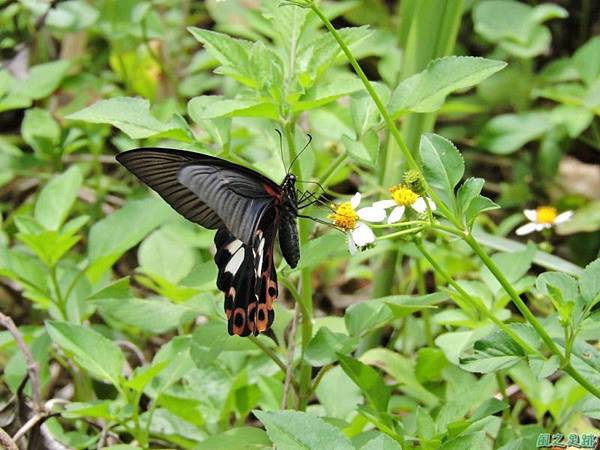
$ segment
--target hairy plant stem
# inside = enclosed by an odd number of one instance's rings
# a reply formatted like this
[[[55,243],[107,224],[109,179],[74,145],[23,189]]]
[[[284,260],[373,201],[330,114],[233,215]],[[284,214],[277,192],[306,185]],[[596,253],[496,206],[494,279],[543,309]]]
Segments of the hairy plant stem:
[[[426,249],[421,240],[416,239],[414,242],[420,252],[430,264],[436,273],[446,281],[446,283],[453,287],[469,305],[478,311],[485,317],[491,321],[508,335],[524,349],[528,353],[543,357],[540,351],[532,347],[525,341],[507,325],[496,317],[482,303],[471,296],[443,269]]]

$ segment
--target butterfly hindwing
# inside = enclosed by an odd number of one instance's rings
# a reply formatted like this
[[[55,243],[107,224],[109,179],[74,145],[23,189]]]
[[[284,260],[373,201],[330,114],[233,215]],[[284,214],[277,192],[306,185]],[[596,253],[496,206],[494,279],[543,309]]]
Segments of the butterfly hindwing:
[[[273,260],[273,250],[276,231],[276,210],[272,207],[261,221],[255,233],[252,245],[245,244],[225,228],[219,229],[215,237],[215,244],[217,248],[215,259],[219,272],[217,280],[217,287],[225,294],[224,308],[228,323],[228,332],[232,335],[246,336],[266,331],[274,321],[273,303],[276,299],[278,294],[277,278]]]

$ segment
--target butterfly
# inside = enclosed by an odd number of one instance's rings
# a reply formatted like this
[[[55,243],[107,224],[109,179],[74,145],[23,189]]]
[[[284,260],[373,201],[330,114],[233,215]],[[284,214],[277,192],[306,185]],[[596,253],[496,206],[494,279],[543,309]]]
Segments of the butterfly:
[[[296,178],[292,173],[288,173],[280,185],[252,169],[215,157],[199,153],[165,148],[141,148],[120,153],[115,158],[137,177],[160,195],[170,206],[187,219],[209,229],[217,229],[214,240],[216,247],[215,261],[218,268],[217,287],[225,294],[224,307],[230,335],[246,336],[267,331],[274,321],[273,302],[277,299],[279,291],[273,255],[275,241],[278,234],[282,255],[291,268],[296,267],[300,257],[297,223],[298,203],[295,186]]]

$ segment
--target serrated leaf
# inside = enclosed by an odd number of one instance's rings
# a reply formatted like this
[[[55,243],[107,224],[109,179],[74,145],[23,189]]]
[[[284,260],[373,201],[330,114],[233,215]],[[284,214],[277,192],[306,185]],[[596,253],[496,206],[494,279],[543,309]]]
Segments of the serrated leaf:
[[[462,177],[464,172],[464,161],[458,149],[448,140],[438,135],[432,134],[425,134],[421,137],[420,148],[420,155],[423,166],[423,173],[430,186],[435,192],[443,203],[453,212],[457,213],[457,208],[454,191],[455,187]]]
[[[67,171],[53,178],[41,191],[36,202],[34,210],[34,219],[48,230],[57,230],[64,222],[72,206],[78,195],[83,181],[83,176],[78,166],[71,166]]]
[[[354,338],[342,333],[335,333],[328,328],[323,326],[317,332],[312,338],[307,347],[305,353],[306,360],[313,366],[323,366],[331,363],[337,360],[337,353],[347,354],[355,348],[358,343],[358,338]]]
[[[596,259],[596,260],[588,264],[585,268],[579,282],[581,294],[584,300],[589,303],[595,303],[600,300],[598,297],[600,296],[600,259]]]
[[[276,120],[279,117],[278,112],[278,105],[271,101],[267,101],[256,99],[225,99],[221,96],[202,96],[191,99],[188,105],[188,111],[192,120],[198,123],[203,120],[212,119],[236,117],[262,117]]]
[[[254,415],[264,424],[271,440],[278,450],[354,450],[354,447],[346,436],[337,428],[327,423],[318,417],[303,412],[293,411],[280,411],[274,412],[254,411]]]
[[[408,78],[400,83],[392,94],[387,108],[394,119],[406,111],[424,113],[437,111],[443,104],[447,96],[452,92],[474,86],[506,66],[505,62],[476,57],[470,57],[448,56],[431,61],[425,70]]]
[[[70,120],[77,120],[97,124],[109,124],[118,128],[133,139],[141,139],[156,136],[162,136],[186,142],[192,142],[189,132],[174,121],[167,123],[161,122],[151,114],[148,100],[132,97],[118,97],[106,100],[101,100],[86,108],[65,117]]]
[[[148,333],[159,334],[167,332],[192,321],[197,314],[197,312],[183,305],[174,304],[163,300],[155,299],[142,299],[130,298],[126,299],[116,298],[105,298],[92,301],[101,312],[123,324],[129,325],[140,329]]]
[[[486,337],[475,342],[473,348],[475,353],[471,356],[465,357],[460,359],[461,367],[468,371],[480,373],[488,373],[512,367],[525,358],[525,355],[521,347],[507,335],[504,332],[498,331]]]
[[[124,357],[120,349],[111,341],[92,329],[87,327],[66,322],[46,321],[46,328],[52,340],[64,350],[73,355],[76,362],[93,376],[103,381],[107,381],[115,386],[119,386],[124,362]]]
[[[369,441],[359,449],[362,450],[402,450],[402,447],[394,440],[390,437],[382,433],[380,436]]]

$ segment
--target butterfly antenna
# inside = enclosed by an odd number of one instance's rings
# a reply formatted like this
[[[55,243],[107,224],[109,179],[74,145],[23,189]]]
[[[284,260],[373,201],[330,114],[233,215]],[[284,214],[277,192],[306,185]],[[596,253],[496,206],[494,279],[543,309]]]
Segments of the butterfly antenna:
[[[306,215],[297,215],[297,217],[305,219],[309,219],[317,223],[318,223],[322,224],[339,231],[342,232],[345,232],[332,223],[326,221],[319,218],[314,217]]]
[[[289,172],[293,166],[293,164],[297,161],[300,156],[308,147],[311,143],[313,138],[312,137],[310,134],[307,134],[309,139],[303,148],[295,157],[290,164],[287,171],[289,174]]]
[[[283,138],[282,134],[280,130],[276,128],[275,130],[279,136],[280,144],[280,151],[282,163],[285,167],[285,161],[283,149]]]

